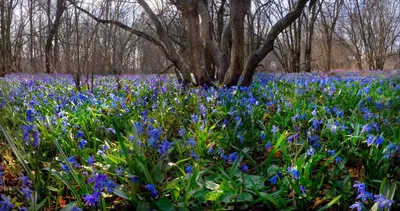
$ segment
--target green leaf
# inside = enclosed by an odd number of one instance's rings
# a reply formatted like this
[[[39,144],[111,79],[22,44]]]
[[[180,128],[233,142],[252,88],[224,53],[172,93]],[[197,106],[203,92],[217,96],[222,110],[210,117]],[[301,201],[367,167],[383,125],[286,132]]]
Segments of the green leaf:
[[[220,185],[217,184],[212,181],[207,181],[205,182],[206,188],[207,188],[211,190],[218,190]]]
[[[206,200],[209,201],[217,201],[219,198],[223,193],[224,192],[220,190],[217,190],[210,192],[206,194]]]
[[[386,178],[382,181],[382,182],[380,186],[380,188],[379,192],[386,197],[388,196],[389,192],[389,184]]]
[[[120,196],[120,197],[125,199],[130,200],[130,197],[123,191],[119,189],[115,188],[114,190],[114,194],[118,195],[116,196]]]
[[[159,200],[155,202],[159,209],[165,211],[172,211],[174,210],[174,206],[173,205],[170,201],[170,200],[166,198],[163,198],[159,199]]]
[[[243,193],[239,193],[236,198],[236,201],[239,202],[249,202],[253,200],[253,196],[251,194],[244,192]]]
[[[231,192],[235,191],[235,190],[231,184],[230,185],[228,181],[224,179],[221,183],[219,187],[219,190],[221,190],[225,192]]]
[[[76,206],[77,202],[72,202],[63,207],[60,211],[70,211]]]
[[[387,199],[389,199],[393,200],[394,198],[395,192],[397,188],[397,184],[395,182],[391,187],[389,192],[386,196]]]
[[[329,203],[317,210],[318,211],[326,210],[327,209],[334,205],[334,204],[338,202],[342,195],[340,195],[338,196],[331,201]]]
[[[47,189],[54,192],[59,192],[62,191],[52,186],[47,186]]]

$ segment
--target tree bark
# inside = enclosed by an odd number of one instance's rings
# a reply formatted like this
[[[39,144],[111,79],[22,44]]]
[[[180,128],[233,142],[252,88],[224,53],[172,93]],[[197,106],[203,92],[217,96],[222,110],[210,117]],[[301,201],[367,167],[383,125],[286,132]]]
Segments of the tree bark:
[[[309,0],[298,0],[295,7],[284,17],[277,22],[271,29],[267,35],[266,42],[257,50],[251,55],[247,62],[246,67],[244,72],[244,76],[242,84],[244,86],[249,86],[253,80],[253,76],[258,65],[267,55],[267,54],[273,50],[274,41],[279,34],[281,32],[301,15],[303,9],[308,1]]]
[[[51,61],[50,54],[52,47],[52,43],[54,39],[54,38],[58,32],[58,29],[61,22],[61,18],[66,8],[65,1],[66,0],[57,0],[56,9],[56,13],[54,22],[51,26],[47,39],[45,47],[45,61],[46,73],[52,73],[51,68],[50,59]]]
[[[198,6],[198,0],[191,1],[193,0],[189,0],[184,2],[183,14],[186,18],[187,22],[188,35],[189,53],[190,69],[191,69],[195,79],[195,84],[199,86],[207,85],[211,85],[211,81],[208,75],[205,65],[202,42],[200,34],[200,26]]]
[[[231,3],[231,16],[232,26],[231,24],[232,32],[232,46],[230,62],[231,64],[230,68],[226,74],[224,81],[224,84],[229,87],[237,85],[237,84],[242,73],[243,72],[245,55],[244,23],[244,19],[247,12],[250,8],[250,0],[242,1],[244,0],[232,0]]]

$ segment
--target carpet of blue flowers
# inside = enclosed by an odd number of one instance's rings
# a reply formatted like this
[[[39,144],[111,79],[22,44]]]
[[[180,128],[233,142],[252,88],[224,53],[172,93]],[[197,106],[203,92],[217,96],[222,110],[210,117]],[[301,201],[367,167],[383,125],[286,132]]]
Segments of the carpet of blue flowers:
[[[289,74],[277,76],[261,73],[251,87],[216,88],[182,88],[173,78],[150,76],[121,76],[120,81],[111,76],[105,77],[97,76],[92,84],[85,82],[79,93],[75,88],[73,77],[66,75],[24,75],[14,74],[0,80],[0,200],[0,210],[132,210],[306,210],[370,210],[399,209],[400,192],[396,191],[400,177],[400,88],[399,79],[379,76],[358,76],[354,75],[329,77],[312,74]]]

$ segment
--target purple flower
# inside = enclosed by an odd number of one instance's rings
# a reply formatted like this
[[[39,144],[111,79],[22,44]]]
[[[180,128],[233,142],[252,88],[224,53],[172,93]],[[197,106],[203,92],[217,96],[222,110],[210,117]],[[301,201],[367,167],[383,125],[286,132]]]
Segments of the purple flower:
[[[269,179],[269,182],[273,185],[275,185],[277,182],[279,177],[277,176],[279,175],[275,175]]]
[[[243,172],[247,172],[249,169],[250,168],[246,165],[242,165],[241,168],[242,173]]]
[[[193,169],[192,166],[186,166],[185,170],[186,174],[192,174],[193,173]]]
[[[22,180],[22,186],[32,185],[31,184],[33,183],[31,182],[33,181],[29,180],[29,176],[21,176],[18,178],[21,182]]]
[[[311,157],[315,155],[315,151],[313,147],[310,147],[306,152],[306,157]]]
[[[241,133],[240,131],[237,136],[237,137],[240,141],[240,143],[243,143],[244,139],[244,138]]]
[[[259,137],[262,141],[263,140],[265,139],[265,135],[264,131],[261,131],[261,133]]]
[[[31,199],[32,191],[31,192],[30,188],[26,187],[23,187],[22,186],[21,191],[24,195],[27,200],[30,200]]]
[[[189,155],[196,161],[200,160],[199,159],[198,155],[194,152],[193,152]]]
[[[371,135],[369,135],[369,136],[365,142],[366,142],[368,146],[372,145],[375,139],[375,136]]]
[[[373,195],[370,193],[366,191],[365,191],[361,193],[357,196],[356,200],[357,199],[361,199],[363,202],[366,201],[369,197],[372,201],[374,199]]]
[[[302,195],[306,195],[307,190],[306,189],[303,185],[300,186],[300,190],[302,194]]]
[[[189,138],[187,142],[188,145],[192,146],[196,146],[197,143],[194,138]]]
[[[84,137],[84,133],[81,131],[77,131],[77,138],[83,138]]]
[[[99,201],[101,193],[96,191],[92,194],[85,194],[84,198],[83,196],[83,200],[84,200],[86,205],[94,206],[94,207],[98,205],[99,203]]]
[[[379,136],[376,140],[375,144],[377,145],[375,146],[378,146],[383,144],[384,140],[382,136]]]
[[[365,208],[363,204],[360,202],[355,202],[354,204],[349,207],[349,208],[353,209],[357,209],[357,211],[360,211]]]
[[[169,142],[165,140],[158,146],[158,153],[162,156],[166,156],[169,151],[174,143],[173,142]]]
[[[87,141],[84,139],[83,139],[79,142],[78,147],[78,148],[82,150],[83,149],[84,149],[87,144]]]
[[[139,184],[140,182],[140,178],[136,176],[134,176],[131,178],[131,182],[134,183],[135,183]]]
[[[10,209],[14,208],[14,206],[12,202],[11,203],[11,198],[8,196],[4,196],[6,195],[1,194],[1,197],[2,201],[0,201],[0,210],[3,211],[7,211],[12,210]]]
[[[197,123],[199,120],[199,119],[198,115],[194,114],[192,115],[191,116],[191,120],[193,123]]]
[[[396,202],[394,200],[386,199],[386,197],[381,194],[377,195],[375,195],[375,199],[374,202],[377,203],[378,203],[378,208],[381,210],[385,209],[389,209],[389,210],[391,209],[391,205]]]
[[[37,148],[40,142],[39,133],[38,131],[34,131],[33,134],[33,143],[32,143],[35,148]]]
[[[265,149],[268,150],[271,148],[271,142],[270,141],[265,145]]]
[[[185,135],[185,133],[186,133],[184,128],[181,127],[178,132],[181,137]]]
[[[88,164],[92,166],[95,162],[94,156],[93,155],[91,156],[87,159]]]
[[[121,166],[120,165],[118,169],[115,169],[115,172],[117,176],[121,176],[123,174],[124,170],[125,169]]]
[[[366,185],[363,183],[361,183],[357,181],[356,182],[353,186],[353,187],[358,189],[358,191],[357,189],[358,193],[362,193],[366,191]]]
[[[156,197],[158,196],[158,192],[154,185],[155,184],[148,184],[145,186],[146,190],[147,190],[151,193],[152,197]]]
[[[27,120],[28,122],[32,122],[33,120],[33,110],[31,109],[27,109],[26,112]]]
[[[300,177],[299,171],[298,170],[291,167],[288,168],[288,173],[291,174],[293,179],[298,180]]]
[[[84,211],[80,208],[75,206],[70,210],[73,211]]]
[[[228,157],[228,160],[232,162],[235,162],[238,157],[238,156],[237,152],[233,152],[235,153],[231,153]]]
[[[278,126],[274,125],[273,126],[271,130],[272,133],[274,134],[279,131],[279,130]]]

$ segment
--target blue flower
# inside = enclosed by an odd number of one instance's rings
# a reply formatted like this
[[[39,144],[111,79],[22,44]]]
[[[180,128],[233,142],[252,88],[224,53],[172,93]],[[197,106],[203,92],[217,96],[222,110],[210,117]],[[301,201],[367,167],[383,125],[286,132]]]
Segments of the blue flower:
[[[372,145],[375,139],[375,136],[371,135],[369,135],[369,136],[365,142],[366,142],[368,146]]]
[[[228,160],[232,162],[235,162],[238,157],[238,156],[237,152],[233,152],[235,153],[231,153],[228,157]]]
[[[198,115],[194,114],[192,115],[191,116],[191,120],[193,123],[197,123],[199,120],[199,119]]]
[[[73,211],[84,211],[80,208],[75,206],[70,210]]]
[[[1,194],[1,197],[2,201],[0,201],[0,210],[3,211],[7,211],[12,210],[10,209],[14,208],[14,206],[12,202],[11,203],[11,198],[8,196],[4,196],[6,195]]]
[[[214,148],[213,147],[209,147],[208,149],[208,153],[211,154],[215,153],[214,152]]]
[[[21,191],[24,195],[27,200],[30,200],[31,199],[32,191],[31,192],[30,188],[26,187],[23,187],[22,186]]]
[[[272,133],[274,134],[279,131],[279,130],[278,126],[274,125],[273,126],[271,130]]]
[[[83,196],[83,200],[84,200],[86,205],[94,206],[94,207],[98,205],[99,203],[99,201],[101,193],[96,191],[92,194],[85,194],[84,198]]]
[[[120,165],[118,169],[115,169],[115,172],[117,176],[121,176],[123,174],[124,170],[125,169],[121,166]]]
[[[189,138],[187,142],[188,145],[195,146],[197,143],[194,138]]]
[[[361,183],[357,181],[356,182],[353,186],[353,187],[358,189],[358,191],[357,189],[358,193],[362,193],[366,191],[366,185],[363,183]]]
[[[193,173],[193,169],[192,166],[186,166],[185,170],[186,174],[192,174]]]
[[[270,141],[265,145],[265,149],[268,150],[271,148],[271,142]]]
[[[315,151],[313,147],[310,147],[306,152],[306,157],[311,157],[315,155]]]
[[[353,209],[357,209],[357,211],[360,211],[364,209],[365,208],[363,204],[360,202],[355,202],[354,204],[349,207],[349,208]]]
[[[181,127],[178,132],[181,137],[185,135],[185,133],[186,133],[184,128]]]
[[[302,194],[302,195],[306,195],[307,190],[306,189],[303,185],[300,186],[300,190]]]
[[[158,153],[162,156],[166,156],[169,151],[174,143],[173,142],[169,142],[165,140],[158,146]]]
[[[107,132],[109,133],[116,134],[116,132],[114,128],[107,128]]]
[[[92,166],[95,162],[94,156],[93,155],[91,156],[87,159],[88,164]]]
[[[66,172],[69,173],[70,170],[68,165],[66,164],[61,163],[61,169]]]
[[[82,150],[83,149],[84,149],[87,144],[87,141],[84,139],[83,139],[79,142],[78,147],[78,148]]]
[[[154,185],[155,184],[148,184],[145,186],[146,190],[147,190],[151,193],[152,197],[156,197],[158,196],[158,192]]]
[[[28,122],[32,122],[33,120],[33,110],[31,109],[27,109],[26,112],[27,120]]]
[[[40,142],[39,133],[38,131],[34,131],[33,134],[33,141],[32,145],[36,148],[37,148]]]
[[[140,182],[140,178],[136,176],[132,176],[134,177],[131,177],[131,181],[132,183],[136,183],[139,184]]]
[[[237,137],[240,141],[240,143],[243,143],[244,139],[244,138],[241,133],[240,131],[237,136]]]
[[[369,197],[372,201],[374,199],[373,195],[370,193],[366,191],[365,191],[361,193],[357,196],[356,200],[357,199],[361,199],[363,202],[366,201]]]
[[[376,140],[375,144],[377,145],[375,146],[378,146],[383,144],[384,140],[382,136],[379,136]]]
[[[189,155],[196,161],[200,160],[199,159],[198,155],[194,152],[193,152]]]
[[[275,175],[269,179],[269,182],[273,185],[275,185],[277,182],[279,177],[277,176],[279,175]]]
[[[288,173],[293,176],[291,177],[296,180],[298,180],[300,178],[300,174],[298,170],[294,168],[290,167],[288,169]]]
[[[247,172],[249,169],[250,168],[246,165],[242,165],[241,168],[242,173],[243,172]]]
[[[381,210],[385,209],[389,209],[389,210],[391,209],[391,205],[396,202],[394,200],[386,199],[386,197],[384,195],[380,194],[379,195],[375,195],[375,199],[374,202],[377,203],[378,203],[378,208]]]
[[[77,138],[83,138],[84,137],[84,133],[81,131],[77,131]]]
[[[262,141],[263,140],[265,139],[265,135],[264,131],[261,131],[261,133],[259,137]]]
[[[18,178],[21,182],[22,180],[22,186],[25,186],[33,184],[32,183],[32,182],[29,177],[30,176],[21,176]]]

